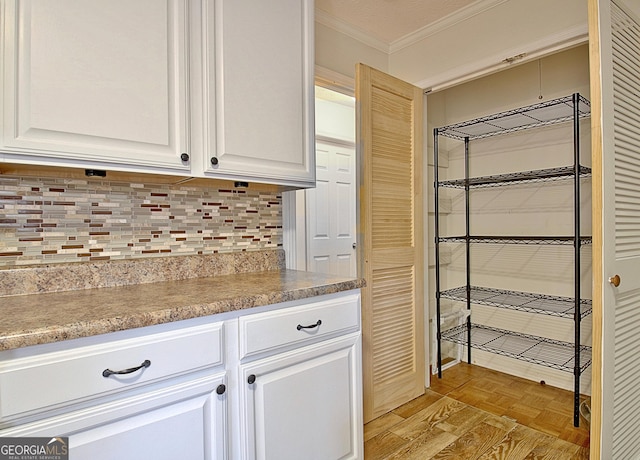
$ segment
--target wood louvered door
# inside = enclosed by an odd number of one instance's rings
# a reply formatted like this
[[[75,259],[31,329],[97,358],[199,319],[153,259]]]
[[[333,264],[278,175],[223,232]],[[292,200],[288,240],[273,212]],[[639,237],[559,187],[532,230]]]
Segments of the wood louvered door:
[[[421,89],[359,63],[356,72],[357,129],[360,166],[360,214],[359,227],[361,272],[367,284],[363,291],[363,361],[364,421],[369,421],[424,393],[425,389],[425,367],[423,309],[423,246],[422,123],[423,94]]]
[[[637,0],[589,0],[592,119],[593,195],[593,312],[594,318],[591,459],[640,459],[640,393],[637,388],[640,375],[639,333],[640,328],[640,4]]]

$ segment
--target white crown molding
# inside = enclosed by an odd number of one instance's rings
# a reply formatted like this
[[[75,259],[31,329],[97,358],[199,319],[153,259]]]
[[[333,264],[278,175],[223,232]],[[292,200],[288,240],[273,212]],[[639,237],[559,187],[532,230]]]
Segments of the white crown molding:
[[[584,24],[524,45],[518,48],[512,48],[498,54],[454,68],[413,84],[428,91],[438,91],[478,78],[500,71],[511,66],[535,60],[551,54],[577,46],[588,43],[588,24]]]
[[[321,10],[317,9],[315,11],[315,21],[323,25],[346,35],[362,43],[387,54],[390,52],[389,44],[372,36],[366,32]]]
[[[417,42],[445,30],[497,6],[509,0],[482,0],[473,3],[442,18],[415,31],[408,34],[401,38],[396,40],[389,44],[389,53],[392,54]]]
[[[446,29],[508,1],[509,0],[481,0],[446,16],[433,23],[406,35],[399,39],[389,43],[374,37],[368,33],[320,9],[315,9],[315,21],[325,26],[335,30],[363,43],[387,54],[391,54],[439,32]]]

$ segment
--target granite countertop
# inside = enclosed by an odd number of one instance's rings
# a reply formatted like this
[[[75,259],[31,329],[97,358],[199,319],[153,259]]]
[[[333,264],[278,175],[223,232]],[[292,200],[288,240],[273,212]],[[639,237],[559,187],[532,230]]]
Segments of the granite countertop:
[[[282,269],[274,270],[122,286],[0,297],[0,351],[159,324],[261,306],[360,288],[364,286],[363,280],[299,271]]]

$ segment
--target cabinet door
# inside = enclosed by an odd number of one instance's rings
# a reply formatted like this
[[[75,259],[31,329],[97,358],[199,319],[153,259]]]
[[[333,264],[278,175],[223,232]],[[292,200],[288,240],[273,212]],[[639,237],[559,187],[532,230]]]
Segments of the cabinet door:
[[[0,156],[0,160],[28,163],[141,171],[169,170],[174,172],[189,171],[189,162],[181,159],[181,153],[190,153],[187,138],[187,105],[188,2],[176,0],[98,0],[16,1],[4,1],[4,83],[1,149],[8,153]]]
[[[0,436],[16,437],[44,436],[69,436],[69,458],[99,460],[134,460],[145,459],[164,460],[187,459],[227,459],[226,391],[222,392],[224,376],[219,375],[199,379],[141,394],[137,396],[120,400],[11,429],[0,430]]]
[[[243,393],[243,429],[242,438],[246,441],[244,459],[275,460],[301,460],[363,459],[362,436],[360,354],[360,333],[344,337],[241,366],[241,374]]]
[[[267,2],[260,0],[210,0],[208,18],[215,18],[215,27],[205,26],[209,52],[207,65],[210,89],[206,113],[209,136],[205,148],[204,173],[218,177],[297,186],[313,186],[315,179],[315,166],[313,151],[314,126],[313,47],[313,5],[311,0],[280,0]]]

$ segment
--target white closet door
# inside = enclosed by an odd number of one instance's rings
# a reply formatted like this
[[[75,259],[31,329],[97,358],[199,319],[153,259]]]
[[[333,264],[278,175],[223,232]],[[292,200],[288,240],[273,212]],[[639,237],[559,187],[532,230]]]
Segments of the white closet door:
[[[614,459],[640,459],[640,393],[637,388],[640,375],[640,354],[638,350],[638,332],[640,328],[640,194],[640,4],[635,0],[590,0],[589,9],[591,56],[592,118],[594,238],[594,347],[591,458]]]
[[[309,231],[307,270],[316,272],[355,277],[357,273],[356,248],[356,197],[355,148],[337,145],[327,142],[316,142],[316,188],[306,190],[308,227]]]

